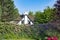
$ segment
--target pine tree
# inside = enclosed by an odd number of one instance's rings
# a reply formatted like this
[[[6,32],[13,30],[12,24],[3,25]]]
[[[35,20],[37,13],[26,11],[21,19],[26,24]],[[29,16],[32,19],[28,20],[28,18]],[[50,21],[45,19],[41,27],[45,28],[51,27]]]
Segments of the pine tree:
[[[57,0],[56,4],[54,5],[56,10],[56,15],[57,19],[60,19],[60,0]]]
[[[14,1],[10,0],[0,0],[2,9],[1,21],[5,21],[3,22],[7,21],[11,21],[14,20],[14,16],[15,18],[14,14],[15,10]],[[18,13],[17,12],[17,14],[18,14]]]
[[[1,6],[1,1],[0,4],[0,22],[1,20],[1,15],[2,11]]]
[[[0,6],[0,22],[1,20],[1,13],[2,15],[1,4]]]

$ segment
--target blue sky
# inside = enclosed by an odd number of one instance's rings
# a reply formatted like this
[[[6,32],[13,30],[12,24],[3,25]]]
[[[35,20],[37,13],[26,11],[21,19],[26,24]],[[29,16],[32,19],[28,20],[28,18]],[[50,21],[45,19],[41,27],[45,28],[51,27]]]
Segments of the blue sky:
[[[20,14],[21,13],[25,11],[34,11],[32,12],[38,11],[42,11],[48,6],[53,7],[53,6],[56,1],[57,0],[14,0],[14,5],[15,3],[16,8],[18,8]]]

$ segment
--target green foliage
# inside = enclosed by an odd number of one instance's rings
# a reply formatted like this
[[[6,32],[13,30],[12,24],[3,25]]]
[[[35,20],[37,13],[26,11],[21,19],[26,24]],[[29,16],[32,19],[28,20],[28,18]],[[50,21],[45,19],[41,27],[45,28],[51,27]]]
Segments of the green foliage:
[[[2,12],[1,17],[1,21],[10,21],[14,20],[17,16],[18,15],[19,17],[18,11],[15,7],[14,2],[13,0],[5,0],[1,1]]]
[[[44,12],[37,11],[35,14],[35,23],[47,23],[53,19],[53,9],[52,9],[48,7],[44,10]]]
[[[1,5],[0,6],[0,22],[1,20],[1,16],[2,12]]]
[[[56,29],[48,28],[46,31],[44,28],[45,26],[40,27],[42,26],[33,25],[35,26],[30,26],[20,25],[20,26],[13,24],[11,24],[7,22],[8,23],[4,22],[0,22],[0,39],[23,39],[24,38],[29,39],[27,38],[34,39],[40,39],[45,40],[45,36],[46,38],[49,34],[49,36],[53,36],[57,35],[60,40],[60,34]],[[48,25],[48,27],[49,27],[49,26]],[[43,31],[43,32],[42,33],[42,31]]]
[[[33,12],[31,11],[29,11],[29,15],[33,16]]]
[[[29,14],[30,16],[35,16],[35,20],[34,21],[35,23],[37,23],[36,25],[33,26],[30,26],[29,27],[24,25],[20,25],[20,26],[14,24],[11,24],[7,22],[7,23],[6,22],[0,22],[0,39],[21,39],[21,38],[30,38],[30,39],[35,39],[38,40],[38,39],[45,40],[44,38],[49,35],[49,36],[54,36],[54,35],[57,35],[59,38],[60,39],[60,33],[57,30],[51,29],[50,28],[47,30],[44,29],[43,26],[41,27],[40,26],[37,26],[37,24],[42,23],[43,24],[43,23],[47,23],[53,19],[53,9],[52,9],[48,7],[48,8],[45,9],[44,12],[37,11],[35,14],[35,15],[33,15],[33,12],[30,11]],[[0,18],[1,19],[1,21],[10,21],[15,19],[19,17],[20,17],[17,8],[15,8],[14,3],[12,0],[0,0],[0,3],[1,5],[0,5],[0,8],[1,10],[0,10],[0,17],[2,17]],[[44,32],[41,32],[41,31],[44,31]],[[2,4],[4,4],[2,5]],[[1,13],[3,13],[1,14]],[[2,19],[1,18],[2,18]],[[48,26],[49,27],[49,26]],[[51,26],[50,26],[51,27]]]
[[[35,22],[38,23],[43,23],[44,16],[42,12],[38,11],[37,13],[36,11],[35,18]]]
[[[48,7],[44,10],[44,17],[47,17],[44,19],[48,21],[47,22],[51,21],[53,18],[53,9]]]
[[[17,8],[15,8],[13,14],[14,19],[16,19],[20,17],[20,16],[19,12]]]
[[[13,23],[13,25],[9,23],[0,22],[0,39],[18,39],[20,37],[17,35],[21,35],[19,34],[21,30],[19,29],[17,29],[17,27],[20,28],[18,25],[14,25]],[[1,36],[2,36],[2,37],[1,38]]]

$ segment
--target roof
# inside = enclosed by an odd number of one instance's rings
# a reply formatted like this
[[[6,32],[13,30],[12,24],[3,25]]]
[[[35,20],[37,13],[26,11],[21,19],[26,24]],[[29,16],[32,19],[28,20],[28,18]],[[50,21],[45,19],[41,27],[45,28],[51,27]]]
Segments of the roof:
[[[28,18],[32,21],[34,21],[34,16],[30,15],[28,15]]]
[[[20,17],[18,17],[18,18],[13,21],[16,21],[18,23],[24,16],[25,15],[20,15]],[[27,15],[29,19],[33,22],[34,20],[34,16],[30,15]]]

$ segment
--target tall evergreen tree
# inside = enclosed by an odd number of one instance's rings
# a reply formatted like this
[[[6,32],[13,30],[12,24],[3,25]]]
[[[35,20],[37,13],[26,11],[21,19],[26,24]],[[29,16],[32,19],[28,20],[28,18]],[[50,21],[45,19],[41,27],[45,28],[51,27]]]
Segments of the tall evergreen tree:
[[[60,0],[57,0],[56,4],[54,5],[56,10],[56,15],[57,19],[60,19]]]
[[[20,16],[19,12],[17,8],[15,8],[13,14],[14,21],[15,20],[18,18],[20,18]]]
[[[1,17],[1,21],[10,21],[14,20],[14,16],[15,18],[14,14],[15,10],[14,1],[10,0],[0,0],[1,1],[2,13]]]
[[[0,4],[0,22],[1,20],[1,15],[2,11],[1,6],[1,1]]]
[[[2,15],[1,4],[0,6],[0,22],[1,20],[1,13]]]

